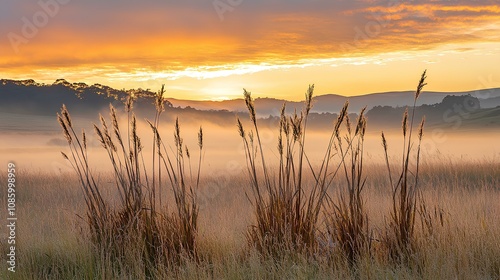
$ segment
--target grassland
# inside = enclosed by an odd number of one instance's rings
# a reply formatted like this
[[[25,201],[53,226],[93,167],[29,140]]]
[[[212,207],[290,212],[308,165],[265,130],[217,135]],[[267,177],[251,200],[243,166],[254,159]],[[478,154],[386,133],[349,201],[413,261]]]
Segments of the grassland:
[[[224,190],[203,204],[200,211],[199,236],[199,261],[186,260],[183,265],[172,271],[161,271],[161,276],[185,279],[275,279],[280,278],[303,279],[477,279],[499,279],[500,272],[500,163],[483,161],[475,162],[459,161],[452,158],[442,158],[432,163],[423,163],[421,170],[421,181],[422,193],[430,209],[438,209],[443,221],[435,224],[432,233],[417,223],[418,249],[408,265],[395,265],[382,255],[363,256],[353,269],[343,262],[332,263],[323,258],[311,259],[292,255],[277,259],[260,257],[256,251],[248,249],[244,233],[252,221],[252,208],[245,194],[251,186],[246,174],[236,174],[223,178],[204,177],[200,189],[218,187]],[[77,178],[73,176],[58,176],[26,170],[19,170],[19,228],[18,232],[19,252],[19,269],[15,274],[6,274],[5,253],[2,258],[1,279],[101,279],[104,269],[92,254],[91,245],[86,236],[85,222],[80,218],[85,212],[85,203]],[[391,205],[391,190],[388,185],[384,166],[368,165],[366,169],[367,180],[366,195],[366,208],[371,222],[370,227],[375,237],[383,230]],[[99,180],[104,187],[106,198],[112,199],[116,194],[112,174],[102,174]],[[140,279],[144,277],[138,269],[137,274],[119,275],[123,279]],[[6,252],[6,244],[2,242],[2,252]],[[375,240],[373,247],[378,246]]]
[[[199,127],[197,141],[199,153],[195,156],[185,144],[178,119],[174,126],[174,145],[166,144],[160,125],[160,117],[164,110],[164,90],[159,91],[155,99],[156,114],[154,120],[147,121],[153,136],[151,149],[144,151],[144,142],[139,135],[131,96],[126,103],[126,127],[121,126],[115,109],[110,105],[110,120],[100,116],[100,125],[94,125],[97,138],[111,163],[109,171],[94,169],[89,158],[87,134],[75,132],[69,112],[64,105],[57,117],[70,150],[62,154],[75,171],[58,176],[21,168],[16,174],[18,267],[15,275],[2,270],[1,278],[24,279],[301,279],[500,279],[500,163],[497,158],[474,160],[428,153],[422,158],[422,142],[425,120],[414,126],[415,104],[425,84],[425,71],[417,87],[414,106],[402,115],[402,149],[394,155],[393,147],[382,132],[380,149],[384,151],[383,161],[368,161],[364,145],[367,122],[362,109],[355,121],[350,119],[346,102],[333,126],[322,159],[311,161],[308,156],[306,136],[308,115],[311,108],[314,85],[308,88],[303,111],[287,116],[283,105],[278,128],[277,154],[264,148],[251,94],[245,90],[244,95],[251,122],[237,121],[237,131],[242,140],[246,167],[234,172],[201,173],[204,142],[204,130]],[[8,252],[7,240],[2,237],[2,250]],[[8,174],[0,174],[5,182]],[[191,158],[197,163],[193,169]]]

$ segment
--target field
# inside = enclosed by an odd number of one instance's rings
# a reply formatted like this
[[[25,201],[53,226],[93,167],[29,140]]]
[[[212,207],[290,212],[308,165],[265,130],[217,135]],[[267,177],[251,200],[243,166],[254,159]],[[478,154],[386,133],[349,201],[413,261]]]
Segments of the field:
[[[185,143],[179,119],[173,125],[174,145],[165,140],[160,118],[164,110],[163,88],[155,97],[156,114],[153,120],[140,124],[133,112],[133,98],[129,98],[121,115],[111,105],[109,119],[101,117],[92,142],[101,144],[101,159],[108,157],[108,169],[95,164],[94,149],[85,132],[76,132],[69,111],[63,106],[57,117],[69,147],[61,153],[75,171],[54,173],[21,167],[1,174],[1,181],[15,182],[15,250],[7,241],[14,235],[2,236],[3,263],[11,267],[9,253],[15,251],[15,275],[2,270],[2,278],[25,279],[285,279],[500,279],[500,163],[494,154],[480,159],[442,153],[427,148],[434,142],[423,142],[425,118],[417,125],[414,119],[415,105],[402,115],[399,145],[394,145],[394,135],[381,133],[378,150],[383,151],[378,157],[364,149],[375,147],[364,143],[375,135],[368,133],[364,109],[351,121],[346,102],[333,125],[331,133],[317,135],[306,128],[315,87],[309,86],[302,112],[287,115],[283,106],[277,127],[260,128],[251,94],[245,90],[244,95],[250,120],[237,119],[234,131],[243,140],[238,153],[247,163],[227,165],[221,170],[222,153],[216,153],[209,159],[215,164],[202,173],[207,138],[214,137],[201,127],[196,129],[197,137]],[[151,130],[152,143],[139,133],[146,123]],[[425,83],[425,71],[415,94],[415,103]],[[13,187],[9,187],[10,192],[2,192],[2,201],[9,201]],[[264,136],[274,129],[278,131],[269,138]],[[226,148],[230,142],[226,139],[219,144]],[[321,139],[325,145],[312,144]],[[268,146],[274,142],[276,151]]]
[[[500,275],[500,170],[498,162],[479,161],[475,162],[462,161],[458,162],[451,158],[442,158],[436,163],[424,163],[421,171],[422,177],[421,188],[428,207],[442,212],[442,225],[438,218],[431,234],[424,235],[421,225],[417,223],[418,247],[409,265],[395,265],[381,255],[363,256],[352,269],[343,262],[331,263],[322,258],[312,259],[290,256],[281,259],[263,258],[255,251],[247,249],[247,242],[244,234],[253,219],[251,206],[245,194],[250,188],[246,174],[203,178],[200,191],[209,194],[208,188],[212,188],[214,193],[201,207],[199,221],[199,261],[186,260],[185,264],[173,271],[162,271],[162,276],[178,277],[182,279],[274,279],[280,278],[303,279],[461,279],[498,279]],[[85,238],[86,224],[80,217],[85,211],[85,204],[79,184],[75,177],[69,176],[61,177],[19,169],[19,187],[18,191],[19,223],[18,235],[19,251],[19,268],[13,279],[87,279],[101,278],[104,273],[100,263],[93,257],[90,242]],[[383,166],[366,166],[368,181],[366,192],[366,205],[375,239],[384,227],[384,217],[390,213],[391,193]],[[98,180],[105,185],[106,196],[111,199],[116,193],[111,174],[105,174]],[[136,274],[120,275],[120,279],[140,279],[144,277],[138,267]],[[6,252],[6,244],[2,243],[2,252]],[[6,266],[3,258],[1,266]],[[219,192],[213,187],[218,185]],[[373,247],[378,247],[376,240]],[[0,277],[5,280],[5,274]]]

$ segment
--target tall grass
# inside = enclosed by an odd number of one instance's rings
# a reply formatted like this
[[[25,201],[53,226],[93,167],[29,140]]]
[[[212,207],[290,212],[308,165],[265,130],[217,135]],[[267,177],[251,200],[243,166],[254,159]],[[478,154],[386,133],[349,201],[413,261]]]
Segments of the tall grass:
[[[339,133],[341,125],[346,118],[348,103],[344,105],[332,129],[330,140],[319,168],[315,170],[307,157],[305,151],[307,124],[309,114],[312,106],[314,87],[310,85],[305,95],[304,109],[299,114],[295,111],[293,115],[285,115],[286,103],[282,107],[280,117],[278,143],[279,163],[277,172],[272,173],[270,168],[266,163],[265,151],[261,141],[254,103],[250,93],[244,89],[245,100],[253,130],[247,132],[238,118],[237,122],[239,134],[243,140],[247,164],[247,168],[251,183],[252,195],[250,199],[254,210],[255,224],[251,226],[247,234],[247,239],[251,247],[255,247],[261,253],[276,256],[285,253],[303,253],[311,255],[317,252],[320,239],[318,221],[325,200],[328,196],[327,192],[328,188],[339,169],[340,165],[335,169],[331,167],[335,146],[335,140]],[[304,183],[304,173],[306,169],[310,170],[309,176],[313,178],[312,183]]]
[[[243,142],[251,193],[246,195],[250,201],[254,221],[246,233],[247,244],[259,254],[232,255],[221,261],[230,266],[254,266],[265,265],[269,269],[276,269],[281,264],[291,269],[301,264],[312,269],[307,275],[318,275],[316,271],[332,269],[337,277],[385,278],[410,273],[419,277],[437,270],[432,267],[432,244],[442,247],[446,254],[459,254],[447,242],[452,228],[445,229],[447,218],[445,212],[438,208],[433,212],[420,189],[420,160],[424,123],[424,118],[417,129],[413,127],[417,100],[425,86],[426,71],[418,83],[411,111],[405,110],[402,123],[403,145],[401,159],[391,160],[385,134],[381,134],[389,183],[390,195],[372,193],[368,201],[366,191],[370,176],[379,178],[383,166],[366,174],[364,141],[368,121],[363,108],[354,123],[350,121],[347,101],[332,126],[330,137],[319,165],[313,166],[306,153],[306,134],[309,115],[313,105],[314,86],[308,86],[303,111],[286,115],[286,103],[281,108],[277,146],[279,164],[274,168],[268,164],[268,152],[261,138],[255,105],[250,92],[244,90],[245,103],[249,113],[251,128],[246,130],[241,120],[237,119],[238,132]],[[200,153],[197,172],[191,172],[191,155],[181,136],[181,129],[178,118],[174,126],[174,149],[168,149],[159,130],[164,101],[162,88],[155,97],[156,115],[152,121],[147,121],[153,132],[151,161],[152,169],[147,169],[141,140],[137,132],[137,121],[133,112],[133,98],[128,99],[125,108],[127,115],[127,136],[123,138],[116,110],[110,105],[110,125],[102,115],[99,126],[95,124],[95,131],[112,164],[119,200],[116,206],[104,199],[101,186],[89,166],[86,133],[75,133],[68,109],[64,105],[58,117],[71,152],[63,155],[74,167],[83,190],[86,208],[86,219],[95,255],[101,267],[100,276],[119,278],[131,271],[136,278],[164,278],[175,274],[174,264],[185,263],[178,275],[191,269],[208,278],[226,274],[225,267],[216,268],[216,253],[204,252],[209,258],[199,257],[200,247],[197,240],[199,207],[196,194],[200,184],[201,153],[203,148],[203,132],[200,127],[198,138]],[[378,209],[388,204],[390,208],[386,221],[378,223],[382,230],[378,234],[373,217],[368,215],[367,208]],[[488,261],[486,275],[498,275],[500,270],[496,261]],[[170,187],[175,207],[170,208],[165,198],[165,187]],[[484,229],[484,234],[492,245],[496,237]],[[473,247],[476,255],[480,255],[483,244]],[[257,278],[270,274],[255,269]],[[441,259],[449,267],[459,265],[459,259],[453,264]],[[422,227],[422,235],[416,229],[419,220]],[[492,250],[491,256],[498,256],[498,250]],[[413,269],[413,259],[417,261],[417,270]],[[209,248],[216,248],[214,244],[205,245]],[[385,271],[377,275],[381,267]]]
[[[345,180],[345,184],[339,186],[336,199],[328,197],[328,206],[326,210],[326,231],[328,239],[334,242],[340,247],[340,252],[349,265],[353,266],[358,259],[365,254],[370,252],[371,244],[371,237],[368,226],[368,217],[365,208],[362,192],[365,187],[367,178],[364,176],[363,169],[364,142],[367,120],[364,115],[365,108],[363,108],[358,117],[354,133],[352,132],[351,123],[347,114],[346,119],[346,135],[342,138],[340,134],[335,135],[336,143],[335,148],[340,158],[340,166],[343,171]]]
[[[279,125],[278,145],[279,161],[277,172],[271,172],[271,168],[266,164],[265,150],[261,142],[255,107],[250,93],[244,90],[245,101],[253,129],[247,132],[238,118],[237,122],[239,134],[243,141],[252,192],[251,200],[254,211],[255,222],[247,234],[249,243],[263,253],[275,255],[285,251],[304,253],[316,252],[319,243],[339,248],[342,255],[352,267],[362,255],[370,255],[373,238],[364,204],[363,190],[367,179],[363,173],[364,138],[368,119],[364,115],[365,109],[361,110],[353,131],[347,110],[348,102],[344,105],[333,127],[332,133],[322,161],[317,171],[312,167],[305,152],[307,121],[311,109],[314,87],[310,86],[306,94],[304,108],[301,113],[287,116],[283,104]],[[422,225],[426,225],[427,229],[432,228],[433,222],[423,201],[417,208],[420,151],[423,134],[424,118],[418,129],[418,143],[416,149],[413,145],[413,125],[417,100],[425,84],[426,72],[424,71],[417,87],[410,119],[407,110],[403,116],[402,130],[404,142],[401,173],[394,180],[392,173],[385,136],[382,131],[382,139],[392,192],[392,206],[389,223],[382,238],[391,259],[401,261],[412,255],[415,244],[414,231],[417,209],[422,217]],[[344,173],[345,183],[337,187],[334,197],[328,195],[328,188],[334,187],[333,180],[339,171]],[[304,167],[307,163],[314,181],[309,185],[304,184]],[[318,219],[321,209],[325,210],[325,232],[318,227]],[[415,170],[410,170],[410,160],[415,156]],[[332,162],[335,154],[339,157],[339,163],[335,166]],[[345,123],[345,136],[340,133],[340,126]]]
[[[133,266],[135,271],[143,271],[146,277],[153,277],[157,267],[168,267],[172,264],[177,263],[185,256],[196,259],[196,241],[198,210],[196,193],[199,183],[201,163],[201,151],[203,147],[203,132],[201,128],[198,135],[200,154],[197,177],[188,176],[185,167],[185,158],[190,159],[189,149],[184,146],[180,131],[179,121],[175,123],[174,137],[176,150],[172,155],[168,153],[159,131],[160,116],[164,109],[164,87],[155,95],[156,115],[154,121],[149,123],[153,132],[153,151],[151,157],[153,172],[148,172],[144,158],[142,141],[137,132],[137,119],[133,111],[133,97],[129,97],[125,105],[127,116],[127,136],[123,136],[115,108],[110,105],[111,127],[101,114],[100,119],[100,126],[94,124],[94,130],[112,165],[114,178],[119,196],[119,204],[115,205],[104,200],[99,183],[89,165],[86,133],[76,134],[69,112],[64,104],[57,117],[70,148],[70,154],[61,153],[71,164],[76,172],[83,190],[86,206],[86,216],[90,237],[99,261],[104,266],[118,266],[118,270],[126,270]],[[169,185],[174,193],[175,203],[173,211],[162,206],[161,191],[167,183],[162,180],[162,172],[166,173]],[[159,198],[156,191],[160,192]]]
[[[499,199],[500,171],[498,162],[463,160],[458,155],[432,162],[422,160],[419,187],[428,207],[439,205],[446,207],[444,226],[436,226],[431,239],[424,239],[417,220],[415,235],[418,239],[418,257],[424,260],[420,270],[413,269],[407,264],[396,264],[387,260],[386,255],[375,254],[371,257],[360,257],[353,268],[338,262],[324,262],[309,258],[289,258],[284,260],[264,258],[253,252],[247,255],[246,244],[240,233],[244,231],[251,217],[251,207],[241,189],[248,181],[248,174],[235,174],[228,180],[224,174],[214,176],[202,171],[201,189],[206,188],[206,181],[223,182],[228,185],[226,191],[215,197],[200,212],[197,250],[201,261],[185,261],[177,271],[163,271],[155,275],[159,279],[417,279],[499,279],[500,275],[500,210]],[[128,272],[116,277],[104,277],[92,257],[88,239],[82,239],[78,229],[83,226],[73,213],[85,213],[85,203],[76,176],[60,176],[46,171],[38,172],[32,169],[19,169],[20,217],[24,218],[18,220],[19,268],[15,274],[9,273],[4,266],[0,271],[0,279],[144,279],[138,266],[131,267]],[[392,205],[391,186],[377,183],[388,180],[386,167],[371,162],[365,153],[365,164],[363,170],[368,179],[363,192],[371,228],[384,228],[384,216]],[[99,188],[106,199],[115,197],[115,186],[108,183]],[[105,172],[100,179],[109,182],[114,176],[109,172]],[[376,253],[381,243],[374,241],[372,251]],[[339,176],[334,180],[342,184],[345,180],[344,176]],[[1,250],[7,250],[7,242],[0,242]],[[6,173],[0,173],[0,179],[6,179]],[[0,200],[6,196],[0,192]],[[375,237],[380,233],[374,230]]]
[[[418,205],[419,190],[418,185],[421,144],[423,135],[423,130],[425,118],[422,119],[418,129],[418,142],[415,149],[412,137],[416,104],[417,100],[425,85],[426,71],[424,71],[418,84],[414,97],[413,107],[411,111],[411,118],[409,121],[408,109],[404,112],[402,124],[403,144],[401,170],[394,181],[389,162],[387,142],[383,131],[381,135],[390,183],[392,187],[392,207],[390,215],[390,219],[386,229],[385,240],[390,258],[397,261],[407,261],[414,251],[416,246],[415,237],[415,224]],[[410,159],[414,159],[414,170],[410,170]],[[425,202],[422,202],[421,210],[426,212]],[[427,214],[422,212],[423,215]],[[431,217],[427,215],[427,218]]]

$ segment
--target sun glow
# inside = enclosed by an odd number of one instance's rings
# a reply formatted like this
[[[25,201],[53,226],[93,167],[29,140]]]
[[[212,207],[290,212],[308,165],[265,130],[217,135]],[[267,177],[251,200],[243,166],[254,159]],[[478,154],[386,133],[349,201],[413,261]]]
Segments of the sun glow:
[[[18,79],[29,79],[36,76],[38,82],[52,83],[56,78],[64,78],[70,82],[101,83],[117,88],[140,88],[156,90],[164,83],[167,88],[167,96],[182,99],[207,100],[220,100],[241,98],[242,88],[247,88],[257,97],[273,97],[300,101],[303,97],[303,89],[309,84],[316,84],[317,94],[335,93],[345,95],[353,95],[366,93],[409,89],[414,84],[413,78],[422,69],[427,69],[433,74],[429,81],[429,90],[444,91],[462,91],[496,87],[500,86],[500,78],[495,61],[500,61],[500,43],[492,42],[488,43],[451,44],[426,50],[412,50],[339,57],[291,60],[272,63],[264,62],[225,64],[209,66],[187,67],[183,69],[159,69],[148,66],[136,67],[132,65],[109,66],[93,68],[83,66],[74,68],[40,69],[27,70],[16,74],[0,71],[0,75]],[[467,62],[467,67],[462,66]]]
[[[125,3],[117,9],[103,5],[99,11],[86,2],[64,6],[48,25],[42,28],[15,52],[8,40],[0,41],[0,77],[10,79],[34,79],[39,82],[51,83],[56,79],[63,78],[71,82],[99,83],[118,88],[148,88],[155,91],[164,83],[171,97],[201,100],[222,99],[240,97],[242,88],[249,88],[257,98],[265,96],[298,100],[303,98],[303,88],[314,82],[319,94],[331,93],[352,95],[393,90],[407,90],[413,85],[412,78],[426,68],[432,74],[428,89],[444,91],[467,90],[479,87],[500,87],[500,78],[496,64],[500,58],[500,9],[488,1],[479,0],[469,4],[462,1],[448,1],[437,3],[400,3],[389,7],[381,1],[349,1],[341,5],[334,5],[327,0],[312,4],[307,1],[295,1],[294,6],[283,0],[277,0],[274,6],[265,9],[255,3],[247,3],[248,9],[236,9],[221,21],[211,5],[205,6],[189,1],[173,4],[168,1],[140,4]],[[20,6],[5,14],[0,33],[19,32],[22,28],[19,18],[36,13],[38,5]],[[82,24],[88,13],[95,15],[95,21]]]

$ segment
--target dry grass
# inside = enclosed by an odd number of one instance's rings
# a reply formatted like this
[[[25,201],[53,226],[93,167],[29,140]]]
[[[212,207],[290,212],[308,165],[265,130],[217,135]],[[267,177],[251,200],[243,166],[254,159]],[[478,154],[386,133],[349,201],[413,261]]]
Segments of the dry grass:
[[[58,119],[71,151],[70,155],[62,154],[71,164],[78,176],[84,195],[86,207],[86,220],[91,243],[94,247],[96,257],[106,275],[112,276],[126,272],[130,269],[143,272],[147,277],[153,277],[158,269],[166,269],[173,264],[177,264],[185,257],[196,259],[196,243],[198,208],[196,198],[196,190],[199,184],[201,161],[201,151],[203,147],[203,134],[201,127],[198,135],[200,154],[197,177],[189,176],[186,169],[185,158],[190,159],[190,153],[181,136],[179,122],[176,121],[174,131],[176,149],[173,156],[169,154],[158,130],[160,115],[164,109],[163,87],[155,97],[156,113],[155,120],[149,123],[153,132],[152,173],[148,172],[144,160],[142,143],[137,131],[137,120],[132,111],[133,107],[132,97],[128,98],[125,108],[128,120],[127,137],[123,137],[115,108],[110,106],[111,129],[108,125],[104,117],[100,116],[100,126],[94,125],[98,139],[108,155],[113,168],[114,180],[119,196],[118,206],[104,200],[102,193],[102,186],[97,183],[95,176],[89,165],[86,135],[84,130],[80,137],[74,130],[70,115],[64,105]],[[162,180],[162,172],[165,172],[175,200],[175,209],[171,212],[162,206],[161,191],[165,184]],[[161,192],[158,198],[156,192]]]
[[[248,109],[253,130],[247,132],[239,119],[237,120],[239,134],[243,140],[248,171],[251,182],[255,222],[248,234],[249,243],[262,253],[274,256],[283,256],[283,252],[316,254],[318,249],[327,254],[337,253],[329,247],[337,246],[350,266],[354,266],[358,258],[363,254],[371,255],[372,236],[368,227],[369,220],[365,211],[362,193],[366,182],[363,172],[364,137],[367,124],[363,109],[360,113],[353,131],[347,110],[348,102],[342,109],[337,120],[334,124],[329,143],[320,166],[316,171],[309,163],[310,174],[314,179],[312,186],[305,187],[303,179],[304,163],[309,161],[304,149],[306,142],[307,120],[311,108],[314,87],[310,86],[306,94],[304,108],[300,115],[295,112],[292,116],[285,116],[285,104],[282,108],[279,129],[278,144],[279,164],[277,174],[272,172],[266,162],[266,156],[262,146],[254,105],[250,93],[244,90],[245,103]],[[418,145],[416,149],[416,170],[412,172],[410,168],[410,158],[413,154],[412,136],[416,102],[425,84],[426,72],[424,72],[417,87],[410,121],[407,110],[403,116],[403,147],[402,170],[398,179],[393,183],[386,142],[383,132],[382,137],[390,183],[393,189],[393,206],[385,235],[381,237],[391,259],[397,262],[406,260],[413,255],[415,246],[414,231],[417,209],[419,161],[424,121],[422,120],[418,134]],[[339,169],[343,171],[346,180],[345,185],[338,186],[336,197],[327,196],[327,192],[336,176]],[[422,221],[430,232],[434,226],[433,216],[428,213],[423,201],[420,207]],[[326,212],[326,232],[322,232],[318,227],[319,214],[324,207],[325,201],[329,203]],[[339,130],[345,121],[346,134],[343,138]],[[334,164],[334,154],[338,156],[340,163]]]
[[[418,129],[418,143],[415,151],[412,137],[416,102],[425,84],[426,72],[424,71],[417,87],[414,98],[414,102],[411,114],[411,119],[408,121],[408,109],[404,112],[402,124],[403,143],[402,160],[402,164],[401,171],[394,181],[389,162],[388,151],[388,144],[382,131],[382,144],[384,149],[390,184],[393,190],[392,197],[392,209],[384,238],[388,251],[389,257],[397,262],[406,261],[411,258],[417,246],[415,240],[414,231],[416,220],[416,214],[418,209],[417,200],[419,196],[418,183],[419,175],[420,153],[423,134],[424,119],[423,118]],[[428,213],[424,201],[420,202],[420,210],[422,221],[426,223],[430,229],[433,223],[432,216]],[[415,154],[415,170],[410,170],[410,160],[413,155],[413,150]]]
[[[365,108],[359,114],[354,133],[352,131],[351,125],[348,114],[346,118],[346,134],[343,139],[340,134],[335,135],[336,143],[335,148],[340,160],[340,166],[344,174],[345,182],[340,184],[333,184],[337,190],[334,194],[336,198],[328,197],[325,217],[326,221],[326,240],[330,241],[332,245],[336,245],[340,248],[339,252],[352,268],[357,260],[364,255],[370,254],[372,238],[368,225],[368,217],[365,209],[363,193],[366,183],[366,178],[363,172],[364,166],[363,156],[364,154],[364,139],[367,121],[364,115]],[[329,254],[337,253],[332,247]]]
[[[330,180],[338,173],[330,174],[330,162],[333,151],[333,141],[338,134],[340,126],[347,114],[347,103],[343,108],[333,129],[329,145],[326,149],[324,158],[320,168],[315,171],[309,163],[309,167],[314,180],[312,184],[306,187],[304,180],[305,162],[309,162],[305,153],[307,122],[312,105],[314,86],[309,86],[305,96],[304,110],[299,114],[295,113],[291,116],[285,116],[285,103],[282,108],[279,126],[279,133],[277,146],[279,155],[278,173],[271,173],[271,169],[266,163],[266,156],[261,141],[253,100],[249,92],[244,89],[244,95],[253,129],[247,132],[238,118],[237,122],[239,134],[243,140],[248,171],[252,191],[250,199],[252,203],[255,220],[247,234],[249,245],[265,255],[280,257],[288,253],[294,254],[301,253],[312,255],[318,250],[318,221],[327,192]]]
[[[305,152],[307,124],[314,88],[309,86],[303,112],[287,116],[282,107],[277,146],[279,163],[276,168],[266,162],[269,156],[263,146],[251,93],[244,91],[252,129],[246,130],[238,119],[238,130],[243,141],[248,173],[220,178],[204,178],[200,172],[203,131],[198,134],[199,157],[197,169],[193,174],[190,163],[191,155],[181,136],[179,120],[174,125],[174,148],[168,149],[159,130],[163,104],[163,89],[155,96],[156,116],[149,124],[153,132],[151,169],[146,162],[131,99],[126,104],[127,136],[123,138],[116,110],[110,107],[110,124],[101,116],[100,126],[95,125],[96,133],[113,166],[110,175],[97,174],[89,166],[86,133],[76,134],[68,109],[63,107],[58,117],[71,152],[64,155],[75,169],[76,177],[60,178],[19,170],[19,244],[19,273],[12,275],[0,274],[0,278],[71,279],[75,278],[96,279],[264,279],[289,278],[312,279],[500,279],[500,165],[497,161],[469,162],[447,157],[434,162],[420,159],[424,121],[417,129],[416,146],[413,135],[414,109],[402,116],[403,148],[401,160],[391,161],[388,155],[388,145],[383,133],[382,140],[386,165],[365,163],[364,139],[367,121],[362,110],[353,127],[347,113],[348,103],[343,107],[333,127],[320,163],[313,165]],[[204,198],[203,211],[199,211],[198,190],[207,191],[213,185],[223,192]],[[414,106],[425,84],[425,71],[417,87]],[[51,214],[29,215],[41,212],[40,206],[51,205]],[[25,233],[39,231],[37,239]],[[241,195],[247,191],[248,178],[251,192],[246,196]],[[86,215],[80,219],[72,213],[82,213]],[[77,185],[85,194],[80,197]],[[6,250],[6,243],[2,241],[2,250]]]
[[[248,180],[244,174],[232,176],[227,180],[223,178],[200,178],[200,190],[208,189],[210,180],[228,185],[227,190],[214,198],[200,211],[197,246],[200,261],[186,261],[177,272],[169,271],[159,272],[158,276],[185,279],[267,279],[274,278],[365,279],[498,279],[500,275],[500,203],[500,164],[496,162],[474,162],[460,161],[455,158],[443,158],[442,163],[424,161],[421,168],[421,193],[429,209],[439,208],[443,210],[444,226],[438,225],[431,236],[417,239],[419,264],[394,265],[387,261],[386,256],[361,256],[353,268],[340,263],[332,263],[301,258],[276,260],[261,258],[255,251],[247,252],[243,231],[251,220],[251,206],[244,195],[245,185]],[[76,215],[84,212],[86,208],[77,178],[73,176],[57,176],[25,170],[19,170],[19,245],[19,271],[10,279],[100,279],[104,278],[89,246],[89,240],[82,237],[81,226],[85,225]],[[382,235],[385,227],[384,218],[392,209],[391,187],[376,183],[387,178],[383,166],[365,164],[364,173],[368,179],[364,189],[365,207],[374,235]],[[107,201],[117,196],[115,184],[104,182],[113,181],[114,174],[104,173],[99,180],[102,185],[102,195]],[[145,279],[140,270],[119,279]],[[425,236],[420,223],[416,223],[415,230],[416,237]],[[0,278],[7,279],[6,270],[4,265],[0,273]],[[336,184],[345,183],[345,178],[337,177]],[[380,241],[373,241],[373,248],[381,247]],[[4,179],[6,174],[1,174],[0,179]],[[6,244],[1,243],[4,252]]]

